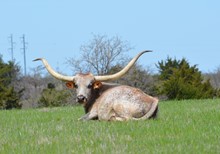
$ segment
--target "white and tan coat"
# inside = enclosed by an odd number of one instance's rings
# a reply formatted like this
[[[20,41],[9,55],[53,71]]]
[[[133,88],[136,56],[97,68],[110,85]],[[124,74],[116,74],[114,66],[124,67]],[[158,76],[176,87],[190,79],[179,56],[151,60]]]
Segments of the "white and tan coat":
[[[39,58],[34,61],[41,60],[50,74],[58,79],[66,82],[66,86],[71,89],[76,89],[77,97],[77,102],[83,104],[86,114],[79,119],[82,120],[94,120],[94,119],[110,121],[140,120],[142,120],[156,117],[158,109],[158,99],[148,95],[143,92],[139,89],[133,87],[108,83],[105,81],[110,81],[115,80],[125,75],[128,71],[134,64],[141,55],[146,52],[151,52],[149,51],[143,51],[131,60],[122,70],[115,74],[111,75],[99,76],[95,76],[90,73],[86,74],[79,73],[74,76],[65,76],[60,74],[53,70],[46,60],[42,58]]]

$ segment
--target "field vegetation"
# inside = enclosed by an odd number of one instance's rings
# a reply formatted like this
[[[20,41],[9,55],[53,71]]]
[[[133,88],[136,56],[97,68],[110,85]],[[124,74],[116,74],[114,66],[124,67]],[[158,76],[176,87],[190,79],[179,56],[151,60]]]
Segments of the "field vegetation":
[[[62,107],[20,110],[0,110],[0,153],[49,153],[121,153],[119,154],[128,153],[193,153],[219,153],[220,149],[220,99],[206,99],[204,100],[196,100],[168,101],[160,102],[158,119],[154,120],[140,121],[113,122],[90,121],[86,122],[78,121],[77,119],[84,114],[83,108],[81,106],[69,107]]]

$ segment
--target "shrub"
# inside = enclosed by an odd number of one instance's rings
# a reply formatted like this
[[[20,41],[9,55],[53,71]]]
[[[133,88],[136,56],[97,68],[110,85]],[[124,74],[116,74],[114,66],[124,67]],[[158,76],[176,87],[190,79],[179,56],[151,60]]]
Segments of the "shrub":
[[[63,90],[57,90],[55,89],[55,85],[51,83],[49,83],[47,88],[43,90],[42,95],[38,102],[39,106],[42,107],[52,107],[65,105],[68,101],[70,95],[71,94],[67,92],[69,91]]]
[[[194,99],[211,98],[215,96],[216,92],[216,91],[211,85],[209,80],[204,80],[201,73],[198,69],[196,65],[192,66],[190,66],[186,59],[178,60],[174,59],[174,60],[168,57],[166,61],[164,61],[158,62],[157,68],[158,66],[160,74],[159,77],[161,83],[158,88],[160,94],[165,94],[168,98],[169,99]]]

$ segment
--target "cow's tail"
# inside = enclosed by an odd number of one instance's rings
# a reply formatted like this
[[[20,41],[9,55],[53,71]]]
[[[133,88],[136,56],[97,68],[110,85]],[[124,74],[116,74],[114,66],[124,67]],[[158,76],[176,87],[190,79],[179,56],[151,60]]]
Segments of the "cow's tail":
[[[134,118],[134,120],[142,120],[151,119],[152,118],[153,119],[157,117],[158,111],[158,104],[159,100],[157,98],[153,98],[153,100],[150,110],[143,116],[139,118]]]

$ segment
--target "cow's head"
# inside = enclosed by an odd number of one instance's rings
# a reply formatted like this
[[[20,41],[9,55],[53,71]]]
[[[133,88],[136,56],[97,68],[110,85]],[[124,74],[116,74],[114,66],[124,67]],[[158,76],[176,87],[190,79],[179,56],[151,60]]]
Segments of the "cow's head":
[[[97,91],[101,88],[102,84],[100,81],[96,81],[94,76],[91,73],[87,74],[81,74],[81,73],[76,75],[73,81],[70,81],[66,82],[66,86],[71,89],[76,89],[77,97],[77,102],[79,103],[86,104],[88,100],[91,100],[92,96],[93,93]]]
[[[126,74],[129,70],[134,64],[137,60],[142,54],[148,52],[152,52],[150,51],[144,51],[140,53],[135,57],[120,71],[116,73],[111,75],[95,76],[89,73],[90,74],[78,74],[74,76],[65,76],[56,72],[48,63],[45,59],[41,58],[36,59],[33,61],[41,60],[50,74],[56,78],[58,79],[66,82],[66,86],[69,88],[75,88],[77,92],[77,101],[81,103],[85,104],[91,99],[92,91],[100,88],[102,84],[101,82],[115,80],[121,77]]]

